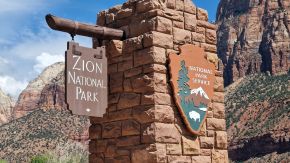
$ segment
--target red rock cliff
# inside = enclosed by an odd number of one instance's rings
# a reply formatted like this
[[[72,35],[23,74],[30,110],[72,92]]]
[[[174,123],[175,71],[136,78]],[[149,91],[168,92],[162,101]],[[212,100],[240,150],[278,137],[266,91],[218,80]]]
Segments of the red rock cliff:
[[[7,95],[0,89],[0,126],[5,123],[7,123],[12,120],[12,111],[15,104],[12,98]]]
[[[246,75],[258,72],[264,72],[268,71],[273,74],[277,74],[281,72],[287,72],[289,68],[290,40],[290,1],[288,0],[221,0],[218,8],[217,17],[217,22],[219,27],[217,32],[218,38],[218,54],[224,64],[224,72],[225,84],[227,85]]]
[[[49,103],[51,108],[52,107],[56,105],[54,101],[55,94],[64,94],[64,90],[60,88],[60,87],[64,85],[63,80],[60,74],[61,72],[63,77],[64,65],[64,63],[56,63],[46,68],[37,78],[30,82],[25,90],[21,93],[15,106],[13,116],[14,114],[14,118],[19,118],[25,115],[39,107],[44,105],[48,106]],[[64,103],[64,98],[62,102],[58,100],[58,103]],[[53,90],[54,89],[58,89],[58,93]],[[48,100],[50,99],[51,101]],[[58,104],[61,105],[63,104]]]
[[[20,95],[12,115],[14,115],[14,120],[13,120],[5,125],[1,126],[1,122],[6,122],[9,117],[8,110],[14,106],[10,104],[9,98],[0,91],[0,158],[6,159],[7,161],[12,162],[19,161],[30,162],[26,160],[38,154],[42,154],[46,151],[54,150],[57,145],[62,146],[62,142],[67,142],[72,145],[79,144],[86,153],[88,149],[89,137],[89,127],[90,125],[89,118],[85,116],[80,116],[74,115],[68,110],[65,102],[64,69],[64,63],[56,63],[46,68],[35,80],[31,81],[25,90]],[[6,142],[10,142],[15,142],[12,144]]]

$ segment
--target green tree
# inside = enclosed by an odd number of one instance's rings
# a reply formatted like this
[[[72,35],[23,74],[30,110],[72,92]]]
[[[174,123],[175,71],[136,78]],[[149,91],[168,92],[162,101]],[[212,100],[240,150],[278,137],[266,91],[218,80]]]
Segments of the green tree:
[[[178,85],[179,90],[178,94],[180,95],[182,101],[184,101],[185,96],[188,96],[190,93],[190,88],[187,82],[190,80],[188,76],[188,70],[185,65],[185,61],[183,59],[181,62],[181,69],[179,70]]]

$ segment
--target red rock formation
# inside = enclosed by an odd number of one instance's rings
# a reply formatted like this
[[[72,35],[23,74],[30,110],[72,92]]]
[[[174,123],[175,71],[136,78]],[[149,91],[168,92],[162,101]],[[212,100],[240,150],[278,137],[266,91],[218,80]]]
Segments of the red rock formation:
[[[30,119],[38,120],[39,117],[41,122],[47,121],[48,125],[54,124],[55,129],[48,129],[48,131],[56,130],[63,133],[61,134],[55,134],[64,139],[74,140],[72,142],[80,142],[84,145],[84,149],[88,147],[89,137],[89,127],[90,125],[88,117],[82,116],[73,115],[67,110],[67,106],[65,100],[65,87],[64,83],[65,79],[64,68],[64,63],[56,63],[46,68],[35,80],[31,81],[25,90],[21,93],[19,97],[16,105],[14,109],[13,115],[16,120],[6,125],[11,125],[20,121],[26,125],[30,124]],[[33,142],[28,143],[29,146],[33,147],[37,146],[38,142]],[[36,131],[30,128],[31,129],[27,130],[36,135],[41,131]],[[34,126],[36,128],[45,128],[43,123],[40,123],[38,127]],[[27,149],[26,153],[34,153],[34,150]],[[2,120],[1,111],[1,105],[0,108],[0,125]],[[1,101],[1,92],[0,90],[0,103]],[[54,140],[56,144],[61,143]],[[69,123],[71,124],[67,124],[68,121],[74,121]],[[10,150],[6,148],[0,150]],[[1,154],[6,156],[5,152]],[[40,119],[45,117],[46,120]],[[35,118],[35,115],[40,116]],[[59,116],[63,114],[66,116]],[[20,136],[26,136],[21,134],[20,134]],[[53,117],[50,116],[54,113]]]
[[[237,79],[246,75],[258,72],[264,72],[268,71],[273,74],[277,74],[281,72],[287,72],[289,68],[290,40],[290,1],[286,0],[237,0],[221,0],[218,8],[217,19],[218,26],[219,26],[217,34],[218,38],[218,56],[222,59],[225,68],[224,71],[225,84],[228,85],[237,80]]]
[[[15,104],[12,98],[7,95],[0,89],[0,127],[3,123],[4,124],[10,121],[11,119],[12,121],[12,111]]]
[[[28,113],[40,108],[44,110],[53,109],[62,110],[66,110],[67,106],[65,100],[65,88],[64,83],[65,79],[64,74],[64,63],[57,63],[48,67],[40,74],[38,78],[29,83],[28,87],[20,94],[16,107],[15,105],[14,114],[15,118],[18,118],[27,115]],[[88,131],[88,126],[84,126],[85,130],[81,133],[69,135],[69,138],[78,141],[85,143],[89,140]]]
[[[44,85],[46,86],[42,89],[39,100],[38,99],[37,107],[41,108],[45,108],[49,109],[52,108],[62,110],[62,109],[66,109],[67,107],[65,100],[65,95],[64,76],[64,71],[61,71],[52,81],[51,79],[51,83]]]
[[[57,79],[57,77],[64,69],[64,64],[62,63],[56,63],[46,68],[35,80],[31,81],[27,87],[20,95],[17,102],[13,112],[14,118],[19,118],[25,115],[34,110],[40,106],[50,104],[48,103],[52,104],[54,102],[48,102],[48,99],[53,99],[52,97],[48,96],[45,97],[45,93],[46,95],[50,94],[48,92],[51,86],[48,86],[54,83]],[[43,90],[46,89],[47,91]],[[61,84],[64,85],[64,83]]]

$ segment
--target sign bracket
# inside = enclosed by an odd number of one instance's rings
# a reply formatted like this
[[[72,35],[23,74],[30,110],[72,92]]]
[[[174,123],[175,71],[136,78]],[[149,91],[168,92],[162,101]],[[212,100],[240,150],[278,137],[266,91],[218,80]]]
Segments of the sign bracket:
[[[122,30],[87,24],[67,19],[61,18],[49,14],[45,17],[48,25],[51,29],[69,33],[73,41],[68,42],[68,46],[65,57],[65,85],[66,103],[73,114],[80,115],[85,115],[95,117],[103,117],[108,106],[108,65],[105,46],[103,46],[104,40],[124,40],[126,35],[124,31]],[[74,41],[74,36],[79,35],[93,38],[93,40],[97,42],[97,47],[91,48],[83,47]]]
[[[58,17],[48,14],[45,18],[48,25],[51,29],[60,31],[65,32],[70,34],[72,38],[72,40],[74,40],[74,36],[79,35],[94,38],[106,40],[124,40],[126,39],[126,35],[124,31],[122,30],[105,27],[100,26],[96,25],[87,24],[71,20]]]

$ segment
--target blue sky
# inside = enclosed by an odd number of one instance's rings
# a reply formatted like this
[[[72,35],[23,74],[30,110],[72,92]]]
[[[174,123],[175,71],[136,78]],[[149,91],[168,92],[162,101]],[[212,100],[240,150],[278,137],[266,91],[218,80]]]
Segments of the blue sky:
[[[64,52],[66,49],[66,42],[70,40],[69,34],[53,31],[48,28],[45,22],[44,18],[46,14],[51,13],[58,16],[76,20],[93,24],[96,22],[96,15],[99,11],[104,10],[116,5],[124,3],[126,0],[71,0],[0,0],[0,20],[1,24],[0,29],[0,88],[14,97],[15,97],[27,86],[28,82],[36,77],[45,67],[58,61],[64,61]],[[192,0],[197,6],[208,10],[209,18],[212,22],[215,19],[216,10],[219,0]],[[76,37],[76,41],[85,46],[91,46],[91,39],[82,37]]]

